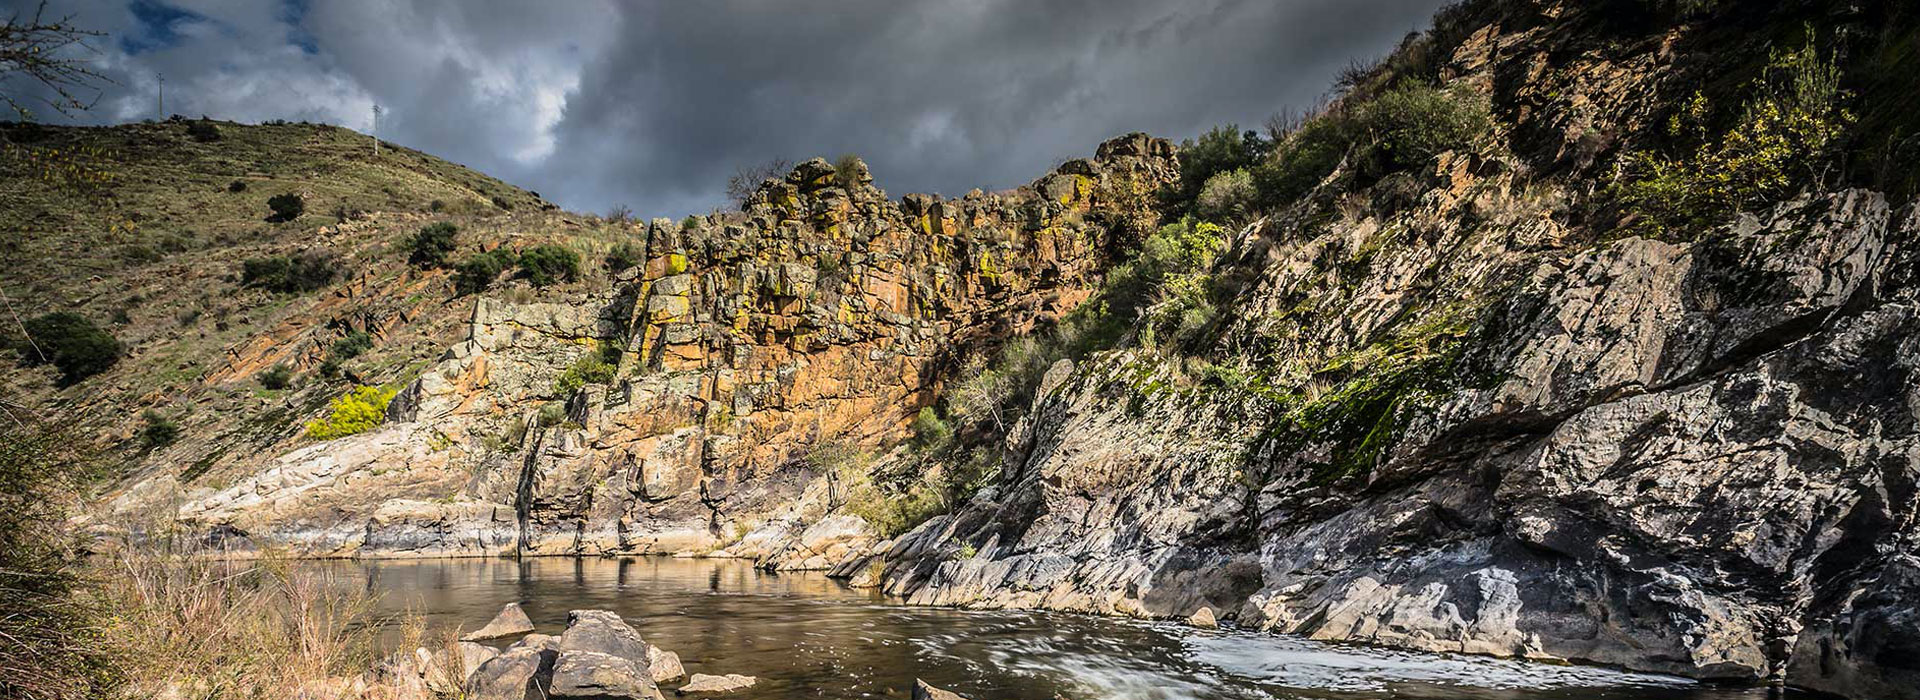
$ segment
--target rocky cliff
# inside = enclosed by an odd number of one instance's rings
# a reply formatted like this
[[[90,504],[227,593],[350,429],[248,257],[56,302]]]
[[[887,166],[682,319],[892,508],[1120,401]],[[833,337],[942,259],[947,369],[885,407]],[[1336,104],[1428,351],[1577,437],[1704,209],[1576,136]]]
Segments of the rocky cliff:
[[[155,511],[222,549],[289,547],[314,557],[639,553],[749,557],[772,569],[816,569],[923,604],[1041,608],[1222,622],[1311,637],[1409,648],[1590,662],[1739,682],[1780,682],[1863,698],[1920,698],[1920,541],[1914,492],[1920,464],[1914,181],[1914,13],[1897,3],[1484,0],[1457,5],[1379,64],[1347,74],[1332,103],[1301,124],[1283,124],[1245,163],[1258,196],[1219,207],[1206,149],[1132,134],[1009,193],[888,199],[857,161],[811,161],[760,187],[739,211],[642,224],[547,213],[483,219],[478,251],[548,239],[629,245],[634,264],[552,287],[447,295],[448,273],[405,268],[367,245],[364,273],[253,334],[229,339],[194,391],[218,393],[277,363],[311,369],[346,331],[372,330],[378,349],[360,376],[400,388],[380,428],[328,441],[306,440],[284,419],[149,454],[110,497],[118,516]],[[419,212],[344,221],[326,232],[336,244],[445,217]],[[338,382],[280,402],[283,418],[311,418]]]

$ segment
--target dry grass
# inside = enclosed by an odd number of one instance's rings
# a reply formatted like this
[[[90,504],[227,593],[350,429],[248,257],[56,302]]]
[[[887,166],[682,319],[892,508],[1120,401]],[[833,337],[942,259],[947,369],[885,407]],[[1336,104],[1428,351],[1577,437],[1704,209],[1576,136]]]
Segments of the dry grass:
[[[97,591],[110,613],[103,622],[103,632],[126,682],[121,696],[223,699],[303,699],[427,697],[416,684],[364,675],[378,659],[377,622],[373,613],[372,593],[323,571],[293,566],[286,560],[272,557],[242,561],[161,555],[123,547],[101,555],[97,564]],[[410,642],[425,639],[416,618],[408,624]]]

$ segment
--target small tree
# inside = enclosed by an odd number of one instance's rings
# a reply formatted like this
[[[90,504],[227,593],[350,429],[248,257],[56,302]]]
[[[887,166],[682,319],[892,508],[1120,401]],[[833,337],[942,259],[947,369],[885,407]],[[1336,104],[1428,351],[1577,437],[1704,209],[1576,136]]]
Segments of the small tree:
[[[457,247],[456,237],[458,229],[454,224],[447,222],[438,222],[422,227],[409,241],[409,263],[415,267],[426,268],[445,267],[447,256]]]
[[[267,203],[272,213],[267,217],[267,221],[274,223],[291,221],[304,214],[304,200],[298,193],[283,193],[269,198]]]
[[[548,244],[534,247],[522,252],[519,261],[520,267],[530,283],[537,287],[544,287],[559,281],[571,281],[579,276],[579,256],[573,250],[559,245]]]
[[[27,365],[52,364],[61,372],[60,386],[70,386],[110,368],[119,358],[123,346],[114,338],[79,313],[63,311],[46,314],[27,321],[23,324],[26,337],[16,342],[14,349]]]

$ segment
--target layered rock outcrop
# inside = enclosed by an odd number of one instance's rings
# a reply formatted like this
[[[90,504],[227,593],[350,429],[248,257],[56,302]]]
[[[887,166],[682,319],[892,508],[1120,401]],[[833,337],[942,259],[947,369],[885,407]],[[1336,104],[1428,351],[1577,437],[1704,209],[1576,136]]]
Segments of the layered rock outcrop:
[[[743,211],[680,222],[656,221],[632,231],[646,262],[619,274],[612,288],[563,303],[477,299],[466,337],[394,400],[383,429],[297,450],[227,489],[191,494],[179,514],[210,531],[295,543],[315,555],[438,555],[690,552],[734,545],[749,531],[760,531],[741,555],[793,551],[802,568],[826,568],[874,539],[857,519],[803,532],[821,514],[824,479],[804,458],[828,441],[877,446],[896,440],[915,411],[933,401],[945,369],[970,343],[1020,333],[1063,313],[1086,297],[1124,234],[1112,222],[1177,173],[1171,143],[1135,134],[1103,144],[1095,158],[1071,161],[1033,184],[1008,193],[888,200],[857,161],[837,169],[817,158],[762,186]],[[573,363],[617,356],[612,383],[569,386],[558,380]]]

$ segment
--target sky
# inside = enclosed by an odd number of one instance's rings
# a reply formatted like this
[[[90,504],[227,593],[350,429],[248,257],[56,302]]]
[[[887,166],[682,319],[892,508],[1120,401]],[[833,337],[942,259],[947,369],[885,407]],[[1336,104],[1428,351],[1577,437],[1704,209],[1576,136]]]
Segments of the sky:
[[[1276,111],[1305,109],[1324,97],[1337,71],[1354,61],[1381,57],[1409,31],[1422,29],[1445,0],[733,0],[626,2],[607,0],[70,0],[48,2],[45,14],[108,33],[86,55],[113,83],[102,86],[92,109],[68,119],[45,109],[37,118],[52,123],[115,123],[153,118],[162,74],[166,113],[250,122],[278,119],[326,122],[368,132],[376,103],[384,109],[378,132],[386,140],[468,165],[583,213],[627,206],[637,215],[675,217],[725,206],[724,181],[737,169],[770,161],[859,154],[888,193],[928,192],[952,195],[1018,186],[1120,134],[1142,131],[1179,140],[1228,122],[1255,129]],[[37,6],[29,0],[0,0],[0,18]],[[0,82],[13,95],[24,85]]]

